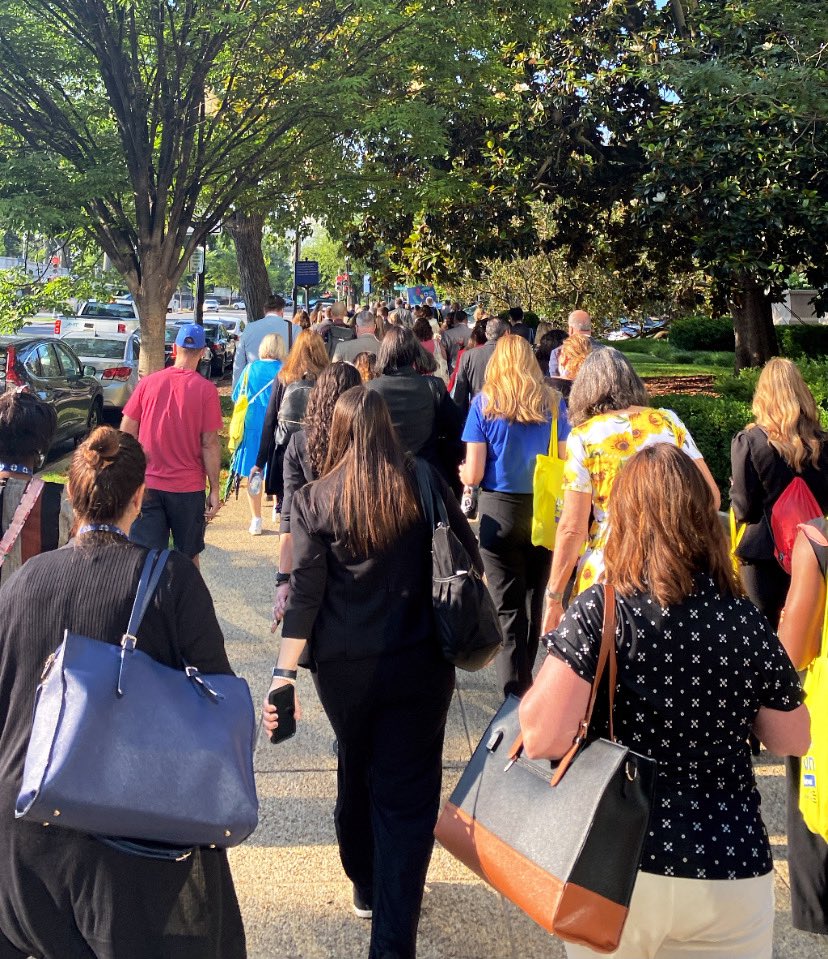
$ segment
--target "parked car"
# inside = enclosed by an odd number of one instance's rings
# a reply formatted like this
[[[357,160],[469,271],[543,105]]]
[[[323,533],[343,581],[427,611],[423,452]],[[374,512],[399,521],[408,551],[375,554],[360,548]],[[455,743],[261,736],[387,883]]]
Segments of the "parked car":
[[[227,331],[229,336],[237,342],[239,339],[247,324],[245,320],[241,318],[222,318],[218,321],[222,323]]]
[[[232,305],[232,309],[240,311],[246,311],[246,304],[244,300],[236,300]]]
[[[236,341],[230,337],[222,321],[217,319],[205,322],[204,327],[207,345],[212,355],[212,364],[211,371],[213,376],[223,376],[227,368],[232,369],[235,357],[236,347]],[[177,326],[193,322],[189,319],[176,321]]]
[[[209,311],[217,311],[220,309],[220,305],[218,299],[212,298],[206,298],[204,301],[204,310]]]
[[[172,366],[174,361],[174,344],[180,328],[180,324],[168,324],[165,328],[165,367]],[[196,371],[209,380],[211,375],[213,356],[212,352],[207,345],[203,351],[197,370]]]
[[[50,336],[24,335],[0,336],[0,392],[25,387],[56,408],[57,428],[53,443],[81,437],[102,422],[103,408],[103,390],[92,365],[83,365],[69,344]]]
[[[140,348],[140,333],[136,331],[129,333],[92,333],[73,331],[60,338],[71,346],[83,364],[93,367],[102,386],[104,408],[120,410],[124,407],[138,383],[138,367]]]

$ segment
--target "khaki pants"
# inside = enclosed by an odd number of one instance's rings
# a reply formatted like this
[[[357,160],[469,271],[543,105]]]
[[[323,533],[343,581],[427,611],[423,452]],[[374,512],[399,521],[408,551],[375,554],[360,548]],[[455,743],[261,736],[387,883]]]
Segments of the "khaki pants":
[[[601,956],[607,959],[669,959],[691,956],[704,956],[710,959],[772,959],[774,908],[774,888],[773,873],[753,879],[715,881],[665,877],[641,872],[636,882],[627,920],[619,948],[609,956],[578,946],[566,944],[567,959],[590,959]]]

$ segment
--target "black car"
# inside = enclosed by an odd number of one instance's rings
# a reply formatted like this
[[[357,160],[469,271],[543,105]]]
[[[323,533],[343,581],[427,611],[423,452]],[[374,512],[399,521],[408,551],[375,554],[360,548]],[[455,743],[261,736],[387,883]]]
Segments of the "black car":
[[[232,369],[235,358],[236,343],[231,337],[223,323],[219,320],[203,322],[207,347],[212,354],[211,373],[215,376],[223,376],[228,369]],[[178,326],[188,324],[193,321],[189,319],[176,321]]]
[[[169,325],[165,327],[165,342],[164,346],[165,354],[165,367],[172,366],[174,361],[173,352],[174,343],[180,328],[178,325]],[[212,352],[209,347],[205,347],[202,357],[197,368],[197,372],[209,380],[212,367]]]
[[[53,443],[81,437],[102,422],[103,408],[102,387],[91,366],[83,366],[74,351],[66,342],[42,335],[0,335],[0,392],[25,387],[55,408],[57,415],[57,428]]]

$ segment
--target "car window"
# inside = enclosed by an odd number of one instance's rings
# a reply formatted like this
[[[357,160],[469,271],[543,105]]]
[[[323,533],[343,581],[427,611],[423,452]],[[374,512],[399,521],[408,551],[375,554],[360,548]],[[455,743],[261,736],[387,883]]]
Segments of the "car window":
[[[107,359],[123,359],[125,351],[125,345],[123,340],[113,340],[94,337],[71,337],[67,341],[77,355]]]
[[[37,378],[41,378],[43,374],[42,373],[40,361],[37,348],[35,348],[30,350],[28,354],[23,359],[25,369],[32,375]]]
[[[71,376],[77,376],[82,375],[82,370],[80,362],[67,347],[60,343],[55,343],[54,346],[58,356],[64,375]]]
[[[63,374],[52,344],[42,344],[37,347],[37,356],[40,367],[40,376],[45,379],[60,378]]]
[[[82,317],[99,318],[115,318],[134,319],[135,317],[133,306],[130,304],[116,303],[97,303],[89,301],[83,311]]]

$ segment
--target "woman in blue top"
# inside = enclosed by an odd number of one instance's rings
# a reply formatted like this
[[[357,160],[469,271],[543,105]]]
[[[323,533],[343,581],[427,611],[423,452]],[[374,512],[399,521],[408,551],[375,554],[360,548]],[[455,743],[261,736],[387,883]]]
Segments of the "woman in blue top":
[[[548,454],[553,419],[557,419],[559,454],[563,458],[569,429],[563,400],[558,392],[546,385],[531,348],[523,336],[502,336],[487,366],[482,392],[473,399],[462,438],[466,443],[466,460],[460,469],[460,479],[466,486],[481,485],[479,541],[489,588],[497,606],[505,641],[495,663],[504,695],[524,693],[532,683],[532,670],[539,643],[545,584],[552,555],[546,548],[532,546],[533,478],[537,454]]]
[[[284,340],[279,334],[272,333],[265,336],[259,346],[259,359],[248,365],[233,390],[232,399],[235,404],[242,395],[247,395],[249,405],[246,412],[243,438],[235,452],[230,469],[240,476],[248,477],[255,466],[268,403],[275,379],[281,369],[286,356]],[[252,517],[249,531],[250,535],[262,535],[261,503],[262,497],[261,485],[255,495],[248,490],[248,498]]]

